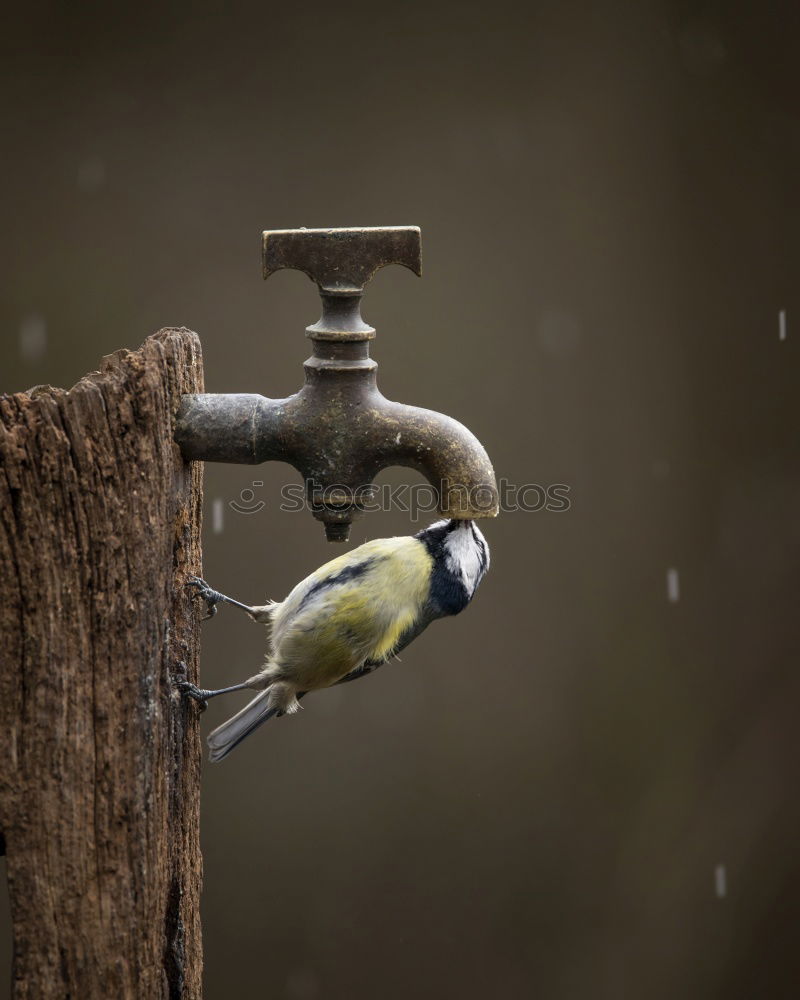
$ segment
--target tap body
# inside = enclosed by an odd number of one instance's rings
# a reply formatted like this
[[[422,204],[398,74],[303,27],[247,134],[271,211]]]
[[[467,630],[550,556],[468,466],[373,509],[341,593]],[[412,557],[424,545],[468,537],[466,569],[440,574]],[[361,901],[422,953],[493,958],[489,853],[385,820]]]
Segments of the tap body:
[[[387,400],[377,388],[377,362],[369,356],[369,345],[376,331],[364,322],[359,309],[364,285],[376,268],[395,261],[419,272],[419,230],[411,226],[375,230],[295,230],[264,234],[265,277],[280,267],[297,267],[318,281],[323,306],[321,320],[306,329],[314,350],[304,364],[305,384],[296,394],[280,400],[256,394],[200,394],[183,396],[174,434],[186,459],[251,464],[274,460],[290,463],[305,480],[308,503],[331,541],[346,541],[353,518],[369,503],[371,482],[382,469],[392,466],[410,467],[422,473],[437,493],[439,511],[444,517],[470,519],[497,515],[498,495],[492,464],[479,440],[458,421],[437,412]]]

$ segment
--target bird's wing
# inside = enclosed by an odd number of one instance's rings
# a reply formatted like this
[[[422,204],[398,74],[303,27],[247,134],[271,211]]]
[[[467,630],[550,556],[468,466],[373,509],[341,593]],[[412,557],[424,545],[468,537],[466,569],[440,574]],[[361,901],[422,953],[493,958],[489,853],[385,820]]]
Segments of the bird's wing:
[[[426,603],[430,574],[430,556],[417,539],[400,538],[377,540],[329,563],[295,588],[277,613],[273,633],[272,660],[302,691],[330,685],[370,661],[377,664],[390,656],[416,622]]]
[[[390,616],[396,605],[412,599],[411,594],[428,588],[424,566],[430,559],[419,541],[411,537],[372,540],[325,564],[298,584],[281,604],[273,618],[272,648],[277,650],[286,634],[298,628],[320,625],[320,618],[340,615],[351,601],[370,605],[373,611]],[[394,565],[390,572],[383,570],[387,562]]]
[[[374,566],[378,558],[377,543],[371,542],[361,546],[330,561],[312,573],[293,588],[274,615],[273,621],[272,640],[273,648],[277,647],[286,633],[296,624],[299,617],[317,600],[326,592],[328,596],[345,586],[355,582]]]

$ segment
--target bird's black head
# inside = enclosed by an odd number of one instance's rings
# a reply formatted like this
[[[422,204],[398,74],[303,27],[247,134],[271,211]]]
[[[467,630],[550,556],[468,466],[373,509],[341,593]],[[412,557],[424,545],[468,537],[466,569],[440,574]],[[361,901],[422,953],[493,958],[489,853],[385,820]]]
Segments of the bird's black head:
[[[484,537],[473,521],[453,519],[437,522],[415,535],[426,547],[434,561],[431,584],[431,600],[437,604],[443,615],[457,614],[468,604],[489,567],[490,562],[489,549]]]

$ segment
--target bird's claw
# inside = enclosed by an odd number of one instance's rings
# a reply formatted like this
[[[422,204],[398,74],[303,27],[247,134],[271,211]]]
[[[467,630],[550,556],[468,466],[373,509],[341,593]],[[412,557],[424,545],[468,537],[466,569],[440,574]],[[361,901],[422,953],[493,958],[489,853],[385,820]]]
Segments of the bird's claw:
[[[211,588],[209,584],[201,578],[193,576],[186,581],[186,586],[194,587],[198,588],[194,596],[199,597],[205,601],[207,606],[207,613],[202,620],[207,620],[213,617],[217,612],[217,603],[223,599],[223,595]]]
[[[182,681],[177,685],[183,695],[191,698],[197,702],[201,712],[204,712],[209,705],[205,696],[206,692],[190,682],[186,681]]]

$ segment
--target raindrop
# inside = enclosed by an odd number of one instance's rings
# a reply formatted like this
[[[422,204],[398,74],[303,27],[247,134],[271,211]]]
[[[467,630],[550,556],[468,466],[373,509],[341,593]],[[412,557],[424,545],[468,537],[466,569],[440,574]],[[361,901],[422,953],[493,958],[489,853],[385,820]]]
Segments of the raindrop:
[[[47,327],[46,322],[42,316],[37,314],[31,314],[22,321],[19,330],[19,350],[22,360],[26,362],[36,362],[44,356],[47,348]]]
[[[223,533],[224,525],[224,506],[222,498],[214,498],[212,505],[212,529],[215,534]]]
[[[667,569],[666,579],[668,600],[672,603],[678,603],[680,596],[678,569],[674,568]]]
[[[714,877],[715,891],[717,898],[725,898],[727,894],[727,878],[726,867],[720,864],[715,867]]]
[[[787,334],[787,322],[786,309],[779,310],[779,324],[778,322],[779,330],[779,340],[786,340]]]

